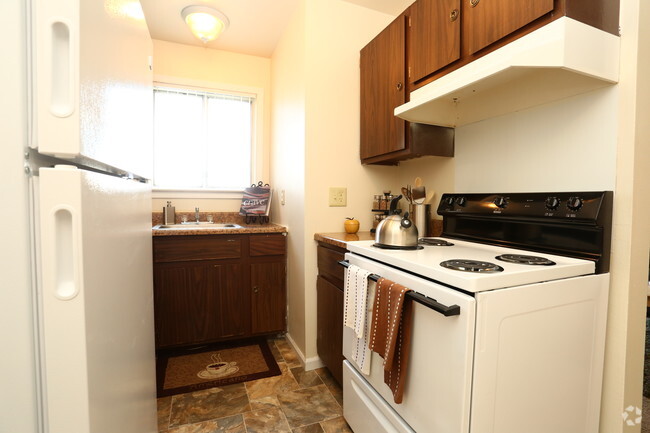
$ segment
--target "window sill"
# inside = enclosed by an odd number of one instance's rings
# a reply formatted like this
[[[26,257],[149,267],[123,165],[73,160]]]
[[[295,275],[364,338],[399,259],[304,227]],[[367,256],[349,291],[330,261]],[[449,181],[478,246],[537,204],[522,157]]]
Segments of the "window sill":
[[[221,199],[241,199],[244,190],[227,190],[205,189],[180,189],[158,188],[153,188],[152,194],[152,198],[156,199],[167,198],[181,199],[188,198],[198,198]]]

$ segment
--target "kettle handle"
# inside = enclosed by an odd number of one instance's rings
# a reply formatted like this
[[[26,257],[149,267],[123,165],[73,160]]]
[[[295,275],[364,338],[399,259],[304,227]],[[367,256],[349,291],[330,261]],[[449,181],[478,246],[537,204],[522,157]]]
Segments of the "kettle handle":
[[[406,229],[412,226],[412,221],[408,218],[410,213],[406,212],[400,222],[401,226]]]
[[[396,214],[395,210],[396,212],[397,205],[399,201],[402,197],[402,195],[400,195],[393,198],[390,203],[389,211],[389,215],[393,215]]]

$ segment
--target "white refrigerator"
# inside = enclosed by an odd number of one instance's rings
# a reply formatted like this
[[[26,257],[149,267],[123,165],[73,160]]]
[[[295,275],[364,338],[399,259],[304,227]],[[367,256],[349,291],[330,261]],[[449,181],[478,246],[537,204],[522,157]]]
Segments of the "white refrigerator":
[[[157,431],[151,244],[151,200],[152,80],[152,43],[137,0],[2,0],[1,4],[3,52],[1,109],[0,191],[5,210],[4,240],[1,250],[0,326],[4,352],[0,357],[0,432],[38,433],[144,433]]]

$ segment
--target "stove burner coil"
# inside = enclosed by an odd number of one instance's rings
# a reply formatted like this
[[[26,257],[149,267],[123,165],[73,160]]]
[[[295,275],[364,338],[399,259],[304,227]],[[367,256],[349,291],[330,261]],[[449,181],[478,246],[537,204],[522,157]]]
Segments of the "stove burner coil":
[[[441,262],[440,265],[446,268],[459,271],[468,272],[490,273],[501,272],[505,269],[493,263],[472,260],[460,259],[454,259]]]
[[[454,244],[443,239],[433,238],[429,238],[425,237],[419,239],[419,244],[423,245],[432,246],[453,246]]]
[[[556,264],[556,263],[546,258],[538,256],[534,256],[514,254],[503,254],[505,255],[496,256],[495,259],[511,263],[520,264],[532,265],[551,266]]]

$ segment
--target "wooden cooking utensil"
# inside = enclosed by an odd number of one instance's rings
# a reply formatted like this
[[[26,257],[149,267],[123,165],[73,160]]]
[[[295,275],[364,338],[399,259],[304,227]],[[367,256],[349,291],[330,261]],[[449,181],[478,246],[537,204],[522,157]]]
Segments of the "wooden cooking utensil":
[[[416,204],[423,204],[426,198],[426,191],[424,186],[417,186],[412,189],[412,202]]]
[[[401,190],[402,194],[404,197],[409,203],[412,202],[411,197],[411,195],[409,189],[406,187],[401,187]]]

